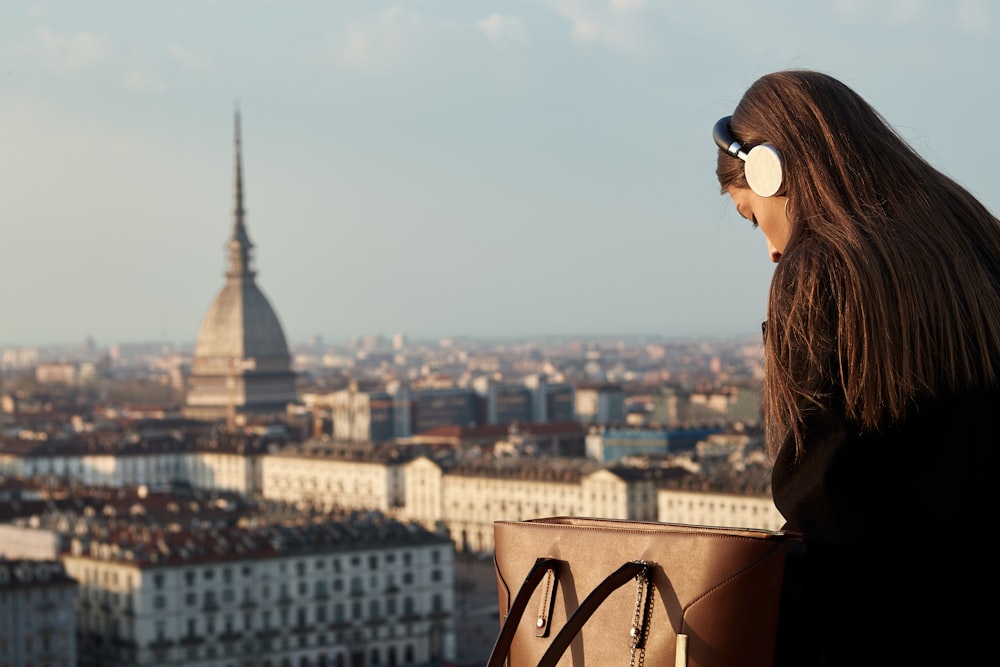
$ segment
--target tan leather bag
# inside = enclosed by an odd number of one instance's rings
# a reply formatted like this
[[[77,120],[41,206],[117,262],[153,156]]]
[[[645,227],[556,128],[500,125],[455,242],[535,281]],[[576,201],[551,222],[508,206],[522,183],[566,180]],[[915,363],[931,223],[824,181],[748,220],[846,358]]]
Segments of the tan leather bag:
[[[504,620],[487,667],[500,667],[509,658],[508,667],[568,665],[602,667],[649,665],[659,667],[771,667],[773,660],[779,600],[788,533],[767,530],[566,517],[555,517],[515,522],[494,522],[495,552],[500,617]]]

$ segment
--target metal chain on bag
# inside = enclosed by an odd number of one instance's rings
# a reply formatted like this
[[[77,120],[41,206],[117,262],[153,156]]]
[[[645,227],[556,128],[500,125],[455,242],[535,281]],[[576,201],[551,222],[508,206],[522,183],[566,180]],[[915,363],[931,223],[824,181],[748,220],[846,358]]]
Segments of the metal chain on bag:
[[[651,569],[654,564],[646,561],[638,561],[643,565],[643,569],[636,575],[637,586],[635,612],[632,626],[630,630],[630,645],[631,655],[629,667],[644,667],[645,650],[652,610],[654,588],[651,581]]]

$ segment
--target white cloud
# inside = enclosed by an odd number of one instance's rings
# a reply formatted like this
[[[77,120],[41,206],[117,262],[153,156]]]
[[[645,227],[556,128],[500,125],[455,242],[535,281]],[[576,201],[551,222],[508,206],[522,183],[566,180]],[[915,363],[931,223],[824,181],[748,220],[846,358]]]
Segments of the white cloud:
[[[57,71],[72,73],[92,68],[106,62],[111,56],[111,38],[107,35],[100,35],[89,32],[80,32],[70,36],[63,36],[44,28],[36,30],[34,41],[26,47],[26,51],[41,58],[45,65]]]
[[[494,13],[479,22],[478,27],[488,38],[497,43],[516,42],[527,42],[527,33],[523,20],[519,17],[502,15]]]
[[[925,2],[922,0],[892,0],[889,10],[889,19],[890,23],[902,24],[911,22],[918,18],[923,12]]]
[[[965,0],[959,4],[958,13],[958,23],[960,28],[966,32],[984,34],[990,32],[992,25],[992,15],[991,8],[982,0]]]
[[[420,52],[421,47],[432,33],[433,27],[420,15],[396,5],[376,15],[362,18],[352,23],[340,34],[334,37],[336,43],[335,60],[342,66],[354,69],[376,70],[387,69],[403,64]]]
[[[643,6],[642,0],[604,0],[599,2],[595,0],[551,0],[554,10],[570,23],[572,37],[581,42],[603,44],[622,51],[635,51],[643,48],[644,36],[641,12],[637,11]]]
[[[152,76],[148,73],[136,68],[131,68],[125,75],[122,83],[128,89],[140,92],[148,92],[160,94],[165,93],[167,89],[166,84]]]

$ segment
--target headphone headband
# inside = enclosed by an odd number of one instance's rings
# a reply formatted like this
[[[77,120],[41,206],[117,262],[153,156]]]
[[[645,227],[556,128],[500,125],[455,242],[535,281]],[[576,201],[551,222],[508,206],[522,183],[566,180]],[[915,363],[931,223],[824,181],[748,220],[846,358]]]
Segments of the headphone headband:
[[[731,116],[727,116],[718,120],[713,128],[713,138],[718,147],[729,156],[744,160],[744,173],[749,186],[757,194],[763,197],[773,197],[781,188],[783,181],[783,167],[780,155],[771,143],[762,143],[745,152],[742,144],[733,137],[730,126]]]

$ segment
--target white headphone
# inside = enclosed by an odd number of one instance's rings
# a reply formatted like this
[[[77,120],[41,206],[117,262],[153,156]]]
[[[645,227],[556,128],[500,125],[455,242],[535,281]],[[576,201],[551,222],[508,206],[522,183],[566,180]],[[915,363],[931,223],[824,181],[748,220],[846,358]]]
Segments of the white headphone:
[[[755,193],[763,197],[772,197],[780,190],[783,180],[783,167],[780,155],[773,145],[766,142],[753,147],[748,152],[743,150],[743,146],[732,135],[730,128],[731,115],[718,120],[713,129],[714,142],[727,154],[745,161],[744,172],[748,184]]]

